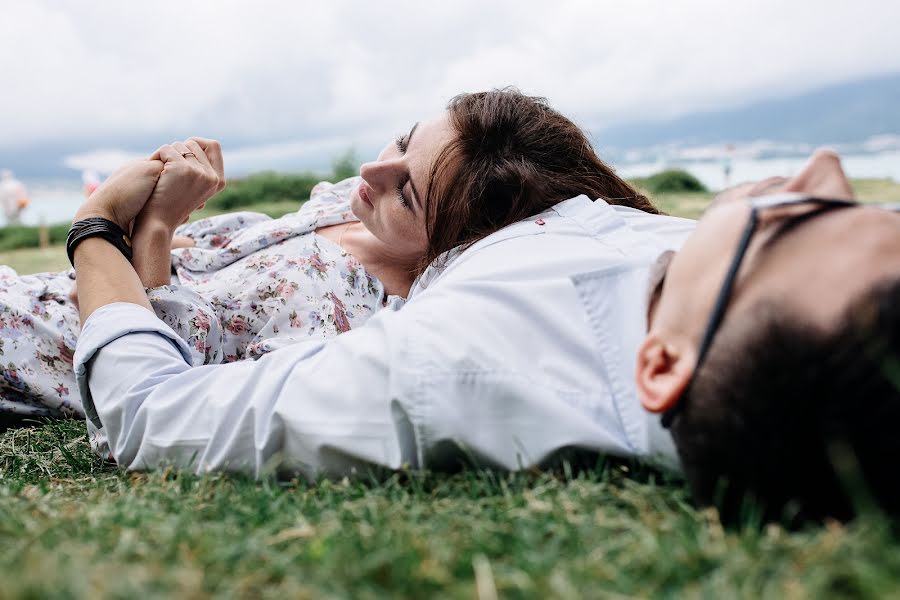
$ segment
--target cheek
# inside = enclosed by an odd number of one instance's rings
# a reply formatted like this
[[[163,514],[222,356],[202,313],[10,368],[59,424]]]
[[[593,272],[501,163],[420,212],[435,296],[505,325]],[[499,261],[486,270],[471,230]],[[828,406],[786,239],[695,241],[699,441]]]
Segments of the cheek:
[[[398,247],[403,247],[408,253],[423,253],[427,244],[427,238],[424,224],[417,216],[412,214],[398,203],[397,208],[392,210],[388,216],[387,227],[391,236]]]

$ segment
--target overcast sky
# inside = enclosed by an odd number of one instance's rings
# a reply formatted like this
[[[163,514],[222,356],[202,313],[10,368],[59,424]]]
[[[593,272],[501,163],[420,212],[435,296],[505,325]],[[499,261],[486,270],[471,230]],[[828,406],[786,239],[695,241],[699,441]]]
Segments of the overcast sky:
[[[553,105],[591,130],[626,121],[664,118],[701,110],[730,108],[761,99],[790,95],[821,86],[900,70],[900,1],[622,0],[615,2],[524,1],[378,2],[175,1],[155,0],[149,2],[5,0],[0,5],[0,150],[66,147],[72,167],[115,158],[121,149],[152,148],[177,136],[196,134],[223,139],[232,159],[247,164],[287,153],[301,162],[317,155],[330,157],[353,144],[365,149],[404,130],[415,120],[434,116],[455,93],[508,85],[548,97]]]

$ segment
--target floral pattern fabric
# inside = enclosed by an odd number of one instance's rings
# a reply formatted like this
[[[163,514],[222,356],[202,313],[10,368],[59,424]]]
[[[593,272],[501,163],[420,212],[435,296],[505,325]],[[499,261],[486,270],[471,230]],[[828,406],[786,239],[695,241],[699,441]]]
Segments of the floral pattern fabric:
[[[382,283],[335,243],[315,233],[318,228],[357,220],[349,208],[349,195],[360,179],[355,177],[336,184],[324,182],[315,187],[309,200],[296,212],[277,219],[250,212],[230,213],[182,225],[176,233],[193,238],[197,246],[172,251],[173,276],[171,285],[148,290],[148,297],[157,316],[175,330],[193,350],[193,364],[198,365],[256,358],[275,349],[303,340],[328,338],[359,326],[388,302],[403,303],[402,298],[386,297]],[[19,276],[9,267],[0,267],[0,411],[39,416],[81,416],[82,410],[72,369],[72,356],[80,327],[77,310],[68,298],[74,276],[73,272]]]
[[[75,345],[80,326],[77,309],[68,297],[74,278],[74,272],[70,270],[62,273],[19,276],[14,270],[6,266],[0,266],[0,412],[32,416],[68,417],[81,415],[81,404],[72,368]]]

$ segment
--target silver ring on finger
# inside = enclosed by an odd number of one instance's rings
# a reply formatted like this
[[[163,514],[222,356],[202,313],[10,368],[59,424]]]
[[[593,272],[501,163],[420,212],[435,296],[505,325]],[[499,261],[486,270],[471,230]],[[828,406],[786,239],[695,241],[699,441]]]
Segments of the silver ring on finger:
[[[182,157],[186,158],[190,156],[196,158],[196,157],[195,153],[191,152],[183,152],[185,153],[181,153]]]

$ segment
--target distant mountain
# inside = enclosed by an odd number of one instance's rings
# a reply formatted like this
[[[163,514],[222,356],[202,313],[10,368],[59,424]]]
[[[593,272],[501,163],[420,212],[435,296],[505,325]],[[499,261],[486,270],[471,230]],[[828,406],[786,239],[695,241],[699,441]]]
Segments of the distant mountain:
[[[792,97],[763,101],[728,111],[697,113],[666,121],[643,121],[592,131],[598,148],[638,148],[669,143],[696,145],[730,142],[744,142],[761,139],[819,144],[861,141],[871,136],[883,134],[900,134],[900,73],[826,87]]]
[[[733,110],[697,113],[666,121],[646,120],[592,131],[594,141],[604,158],[619,162],[627,149],[641,149],[659,145],[698,146],[730,142],[739,143],[763,139],[778,142],[816,145],[860,142],[872,136],[883,134],[900,135],[900,73],[826,87],[792,97],[758,102]],[[191,132],[161,131],[151,139],[71,140],[53,144],[43,143],[9,149],[0,147],[0,168],[11,168],[20,176],[26,178],[77,178],[79,173],[64,165],[64,157],[98,148],[111,148],[148,153],[157,146],[160,139],[180,139]],[[291,170],[328,166],[291,162],[281,164],[273,161],[268,168]],[[230,139],[226,136],[220,138],[226,148],[239,148],[261,140]],[[373,148],[356,148],[362,157],[378,152]]]

